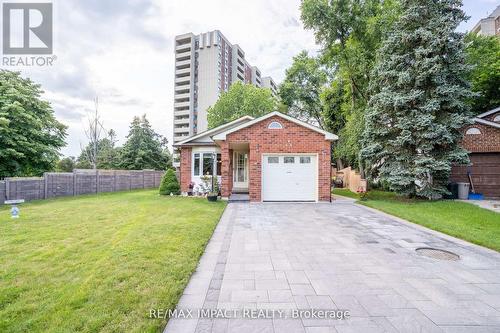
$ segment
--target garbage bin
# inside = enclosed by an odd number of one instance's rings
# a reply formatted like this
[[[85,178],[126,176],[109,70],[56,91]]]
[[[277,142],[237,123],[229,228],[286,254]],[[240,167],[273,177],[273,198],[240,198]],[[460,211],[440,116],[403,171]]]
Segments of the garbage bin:
[[[458,187],[458,199],[465,200],[469,199],[468,198],[470,184],[468,183],[457,183]]]

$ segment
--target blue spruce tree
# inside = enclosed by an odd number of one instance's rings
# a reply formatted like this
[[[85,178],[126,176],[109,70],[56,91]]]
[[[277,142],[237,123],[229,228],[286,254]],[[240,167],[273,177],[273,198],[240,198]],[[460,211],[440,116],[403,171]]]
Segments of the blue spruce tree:
[[[472,96],[470,88],[465,76],[468,69],[465,59],[463,34],[456,32],[456,27],[467,18],[462,10],[460,0],[402,0],[403,14],[381,47],[370,85],[371,97],[365,117],[365,128],[362,145],[362,152],[369,176],[386,182],[393,191],[411,197],[417,196],[432,199],[437,199],[447,192],[446,187],[452,163],[467,163],[468,159],[467,153],[459,144],[461,137],[459,129],[470,122],[471,115],[466,100]]]

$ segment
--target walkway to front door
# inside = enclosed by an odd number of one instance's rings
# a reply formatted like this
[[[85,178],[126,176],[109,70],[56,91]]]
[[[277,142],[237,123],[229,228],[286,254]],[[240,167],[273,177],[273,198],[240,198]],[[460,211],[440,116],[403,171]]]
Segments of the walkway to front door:
[[[500,332],[500,254],[383,215],[348,201],[337,201],[332,203],[295,203],[229,204],[178,306],[184,309],[214,308],[223,309],[341,309],[350,311],[351,317],[346,320],[308,319],[172,319],[165,332],[238,332],[459,332]],[[461,256],[460,261],[446,261],[428,258],[417,254],[415,249],[421,247],[435,247],[451,251]]]

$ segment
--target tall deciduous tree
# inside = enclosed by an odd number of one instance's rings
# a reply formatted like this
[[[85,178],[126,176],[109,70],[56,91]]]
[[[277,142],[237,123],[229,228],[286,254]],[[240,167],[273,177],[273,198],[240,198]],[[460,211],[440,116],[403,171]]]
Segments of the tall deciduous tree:
[[[327,83],[328,77],[326,71],[321,65],[320,61],[317,58],[308,56],[307,51],[303,51],[293,58],[292,66],[286,70],[286,78],[280,86],[279,93],[281,100],[288,108],[288,113],[293,116],[306,122],[313,123],[324,129],[323,106],[320,99],[321,93]]]
[[[235,82],[230,87],[228,91],[222,94],[215,104],[207,110],[208,127],[213,128],[246,115],[257,117],[269,113],[275,109],[277,102],[269,89],[259,88],[249,84],[244,84],[239,82]]]
[[[402,0],[404,11],[388,38],[384,42],[378,54],[378,62],[372,75],[373,79],[371,83],[372,95],[367,113],[363,144],[363,155],[369,162],[371,176],[379,176],[381,180],[387,182],[392,190],[404,195],[431,198],[438,198],[447,192],[446,187],[452,163],[468,161],[467,152],[458,144],[461,137],[459,129],[468,123],[471,115],[466,101],[472,94],[465,77],[468,68],[466,64],[463,37],[461,33],[456,32],[456,28],[466,17],[460,7],[462,2],[458,0]]]
[[[141,117],[134,117],[130,127],[126,142],[121,149],[120,156],[120,167],[125,169],[134,170],[149,169],[164,170],[171,166],[171,157],[168,151],[166,139],[154,131],[151,126],[145,115]]]
[[[360,134],[363,129],[364,112],[369,98],[368,86],[371,79],[370,75],[375,59],[376,52],[380,45],[382,39],[400,13],[398,0],[368,0],[364,1],[354,0],[303,0],[301,6],[301,17],[305,27],[314,31],[317,41],[323,46],[322,55],[322,62],[332,69],[333,74],[331,91],[324,93],[326,103],[333,103],[325,106],[328,110],[324,117],[333,116],[331,120],[324,120],[330,124],[337,123],[340,118],[346,125],[338,131],[340,139],[335,150],[336,157],[341,158],[353,166],[359,166]]]
[[[34,83],[30,80],[22,78],[19,73],[0,69],[0,178],[10,176],[22,176],[39,175],[46,171],[52,170],[59,158],[59,149],[65,146],[66,127],[55,118],[54,113],[49,103],[41,99],[42,90],[40,85]]]
[[[500,38],[497,36],[480,36],[470,32],[466,37],[467,49],[467,60],[472,68],[469,74],[469,79],[471,83],[473,91],[478,95],[471,99],[471,107],[473,114],[478,114],[495,108],[500,106]]]

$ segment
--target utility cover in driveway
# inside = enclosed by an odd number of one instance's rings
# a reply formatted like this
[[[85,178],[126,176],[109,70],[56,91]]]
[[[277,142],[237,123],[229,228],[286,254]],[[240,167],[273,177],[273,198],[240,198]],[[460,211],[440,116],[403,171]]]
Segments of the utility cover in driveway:
[[[262,168],[262,201],[317,201],[317,159],[316,155],[270,155],[263,155]]]

